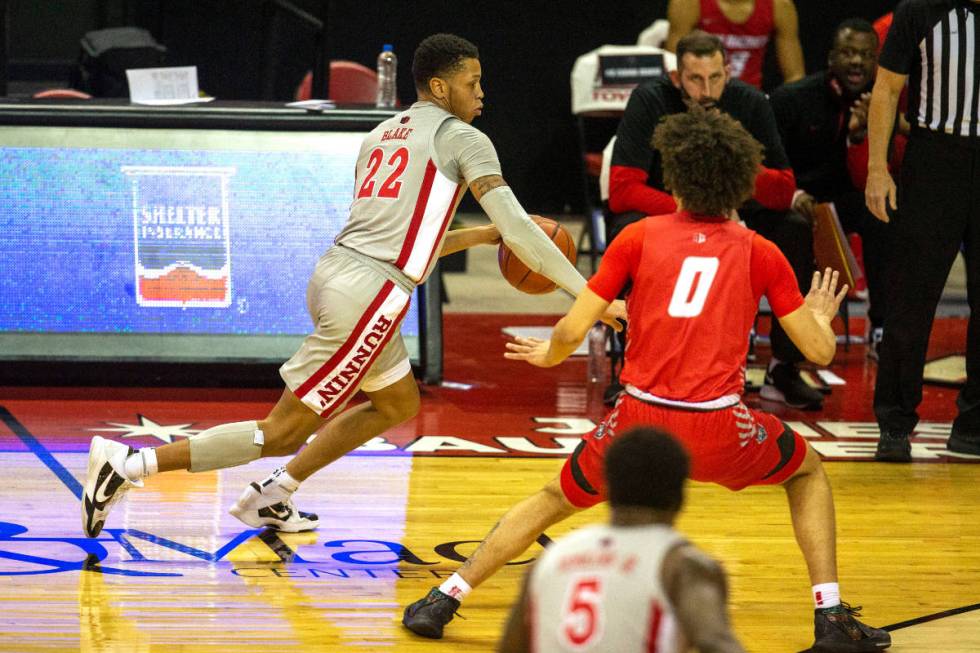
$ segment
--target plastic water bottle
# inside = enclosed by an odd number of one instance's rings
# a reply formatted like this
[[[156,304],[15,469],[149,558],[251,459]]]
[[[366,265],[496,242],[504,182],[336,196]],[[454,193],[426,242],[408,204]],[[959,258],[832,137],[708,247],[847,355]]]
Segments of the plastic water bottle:
[[[377,59],[377,79],[378,85],[376,107],[388,109],[394,108],[396,104],[396,90],[397,58],[391,44],[385,44]]]
[[[588,381],[591,383],[597,383],[605,379],[605,366],[607,349],[606,344],[606,338],[607,334],[605,326],[601,323],[597,323],[589,330],[587,338],[588,346]]]

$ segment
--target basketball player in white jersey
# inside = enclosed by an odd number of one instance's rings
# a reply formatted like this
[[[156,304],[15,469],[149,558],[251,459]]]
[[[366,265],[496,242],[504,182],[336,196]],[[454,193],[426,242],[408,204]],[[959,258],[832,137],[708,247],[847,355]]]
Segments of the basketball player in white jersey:
[[[606,454],[605,467],[610,507],[610,524],[582,528],[550,545],[525,578],[520,598],[513,607],[498,649],[502,653],[549,653],[594,651],[680,653],[692,650],[702,653],[745,653],[729,627],[726,580],[722,566],[686,541],[672,526],[683,504],[683,490],[689,467],[687,454],[674,438],[656,429],[640,427],[619,436]]]
[[[349,220],[333,245],[319,261],[308,286],[307,301],[315,329],[280,371],[287,388],[266,419],[224,424],[172,444],[135,451],[122,444],[98,437],[92,438],[81,514],[85,535],[98,536],[112,505],[128,488],[143,486],[142,479],[154,473],[176,470],[207,471],[241,465],[262,457],[294,454],[316,431],[319,435],[284,466],[262,481],[250,483],[230,512],[247,525],[296,532],[317,528],[318,516],[297,511],[291,497],[301,482],[318,470],[386,430],[415,416],[419,408],[419,393],[399,329],[414,287],[426,280],[439,256],[502,239],[528,266],[576,297],[585,287],[585,280],[527,215],[503,179],[497,155],[488,138],[469,124],[482,112],[481,68],[477,48],[458,36],[439,34],[424,39],[414,55],[413,70],[419,101],[369,132],[360,148]],[[467,186],[491,219],[492,226],[446,231]],[[603,319],[616,328],[625,311],[622,304],[613,307]],[[369,400],[347,409],[346,404],[361,389]]]

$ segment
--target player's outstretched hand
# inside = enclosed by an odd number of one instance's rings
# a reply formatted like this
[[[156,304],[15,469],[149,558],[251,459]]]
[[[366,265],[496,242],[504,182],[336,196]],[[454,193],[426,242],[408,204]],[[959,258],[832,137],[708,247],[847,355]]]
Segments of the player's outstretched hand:
[[[836,315],[840,305],[849,289],[846,284],[834,295],[839,278],[839,273],[827,267],[822,275],[819,270],[814,272],[810,290],[805,299],[807,305],[815,317],[824,319],[829,323]]]
[[[522,360],[539,367],[552,367],[558,363],[553,362],[549,362],[547,355],[549,349],[550,341],[531,337],[516,337],[514,342],[510,342],[506,343],[506,347],[509,351],[505,352],[504,357],[513,360]]]
[[[617,332],[621,332],[627,319],[626,306],[624,300],[618,299],[610,303],[608,307],[600,319],[604,323],[612,327]]]

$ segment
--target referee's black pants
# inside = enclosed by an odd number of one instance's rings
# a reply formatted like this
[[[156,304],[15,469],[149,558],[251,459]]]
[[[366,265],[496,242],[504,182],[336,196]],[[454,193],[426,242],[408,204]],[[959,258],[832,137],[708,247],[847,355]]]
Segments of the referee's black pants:
[[[887,273],[888,258],[890,254],[890,224],[879,220],[866,208],[864,192],[855,190],[832,198],[845,233],[858,233],[862,240],[864,268],[868,294],[868,319],[872,328],[883,327],[887,304],[887,285],[889,277]]]
[[[957,399],[958,413],[952,429],[962,434],[980,435],[980,253],[980,141],[916,131],[910,139],[902,167],[899,186],[897,214],[893,214],[892,255],[889,271],[887,311],[875,390],[874,407],[880,429],[896,433],[911,433],[918,421],[917,409],[922,397],[923,372],[932,322],[951,267],[962,244],[965,248],[968,299],[971,312],[967,334],[966,360],[967,380]]]
[[[809,222],[797,212],[766,209],[752,199],[738,209],[739,216],[747,226],[775,244],[786,257],[794,272],[801,291],[805,296],[809,289],[814,269],[812,228]],[[770,332],[770,342],[773,356],[781,361],[795,364],[803,361],[804,357],[774,317]],[[608,215],[606,224],[609,243],[626,225],[644,218],[644,214],[637,212]]]

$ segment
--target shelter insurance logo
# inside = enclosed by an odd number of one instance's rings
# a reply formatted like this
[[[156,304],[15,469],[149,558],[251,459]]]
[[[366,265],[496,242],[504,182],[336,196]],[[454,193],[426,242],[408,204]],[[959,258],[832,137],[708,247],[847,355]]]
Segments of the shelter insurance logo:
[[[215,167],[124,166],[120,170],[131,179],[137,303],[141,306],[172,307],[228,307],[231,302],[231,273],[229,227],[229,180],[236,172],[235,168]]]

